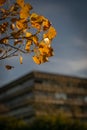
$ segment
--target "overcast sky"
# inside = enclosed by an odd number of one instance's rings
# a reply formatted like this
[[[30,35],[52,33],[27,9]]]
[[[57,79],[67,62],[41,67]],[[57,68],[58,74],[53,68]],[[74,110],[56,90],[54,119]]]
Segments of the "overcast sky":
[[[23,64],[21,65],[20,65],[18,56],[17,58],[13,58],[1,61],[0,62],[0,86],[1,86],[16,79],[21,76],[33,70],[38,70],[55,73],[60,74],[61,74],[85,78],[87,78],[87,0],[25,0],[29,2],[33,5],[33,11],[45,16],[46,17],[50,20],[57,31],[57,37],[53,40],[52,45],[54,49],[55,54],[54,57],[50,58],[48,63],[43,64],[41,65],[37,65],[33,62],[31,57],[30,55],[26,56],[23,56],[24,58]],[[8,71],[5,69],[5,65],[8,64],[9,64],[15,67],[14,69]]]

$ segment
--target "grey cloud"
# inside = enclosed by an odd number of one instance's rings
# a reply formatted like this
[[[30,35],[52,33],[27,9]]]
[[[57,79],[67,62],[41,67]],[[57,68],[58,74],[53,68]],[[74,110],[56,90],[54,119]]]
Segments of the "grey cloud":
[[[80,77],[85,77],[83,78],[87,77],[87,68],[85,68],[83,69],[78,71],[77,73],[80,75],[82,76]]]

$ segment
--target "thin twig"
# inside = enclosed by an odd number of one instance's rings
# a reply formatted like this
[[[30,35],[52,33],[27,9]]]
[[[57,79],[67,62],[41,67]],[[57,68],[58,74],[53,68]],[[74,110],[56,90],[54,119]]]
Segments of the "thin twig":
[[[22,52],[23,53],[27,53],[21,49],[16,47],[9,44],[5,44],[3,45],[8,46],[12,48]]]

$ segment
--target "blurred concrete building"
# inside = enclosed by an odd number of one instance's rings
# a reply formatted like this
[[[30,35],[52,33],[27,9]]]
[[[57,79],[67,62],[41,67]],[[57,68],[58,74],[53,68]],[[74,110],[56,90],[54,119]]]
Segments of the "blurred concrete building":
[[[26,121],[28,121],[34,118],[35,116],[40,115],[48,115],[46,114],[53,115],[58,115],[61,113],[66,115],[71,118],[83,120],[86,120],[87,122],[87,79],[83,79],[75,77],[72,77],[55,74],[48,73],[36,71],[34,71],[6,85],[1,88],[0,89],[0,102],[6,110],[5,111],[1,111],[0,115],[13,116],[14,116],[17,118],[22,118]]]

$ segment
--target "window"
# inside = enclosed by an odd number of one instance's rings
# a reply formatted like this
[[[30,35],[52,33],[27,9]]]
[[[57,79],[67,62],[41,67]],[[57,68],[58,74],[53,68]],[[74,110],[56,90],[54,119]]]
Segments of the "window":
[[[32,78],[31,80],[26,81],[22,84],[21,85],[19,84],[16,86],[15,86],[7,91],[6,94],[7,95],[9,95],[17,92],[21,90],[21,91],[25,89],[26,88],[28,88],[32,86],[34,82]]]
[[[38,78],[36,78],[35,81],[35,83],[42,83],[44,81],[42,79]]]
[[[84,99],[85,102],[87,102],[87,96],[85,96]]]
[[[73,86],[72,82],[67,81],[69,82],[67,82],[67,87],[72,87]]]
[[[66,100],[67,99],[67,95],[64,93],[55,93],[55,98],[58,99],[62,99]]]

